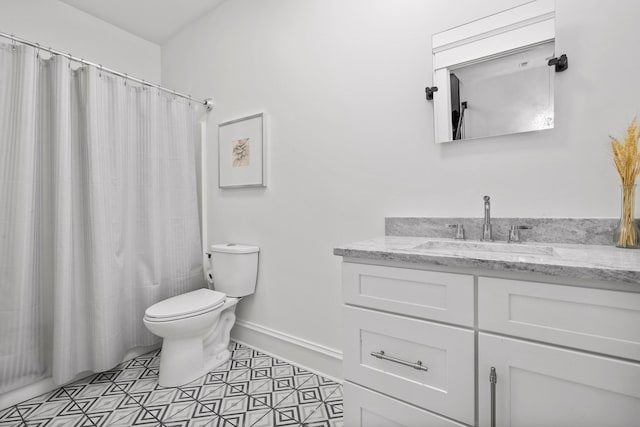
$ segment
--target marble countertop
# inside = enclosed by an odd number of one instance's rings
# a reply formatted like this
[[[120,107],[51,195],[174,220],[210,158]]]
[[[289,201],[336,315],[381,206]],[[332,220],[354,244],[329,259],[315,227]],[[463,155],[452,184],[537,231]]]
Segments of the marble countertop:
[[[463,249],[447,248],[450,243],[454,246],[461,241],[450,239],[423,237],[386,236],[334,248],[334,254],[345,257],[408,263],[417,263],[438,266],[475,268],[499,271],[526,272],[579,279],[588,279],[609,281],[640,285],[640,250],[617,248],[613,246],[551,243],[524,243],[513,247],[520,252],[511,252],[506,242],[482,243],[469,240],[465,241],[470,248]],[[481,245],[494,245],[500,245],[496,251],[483,250]]]

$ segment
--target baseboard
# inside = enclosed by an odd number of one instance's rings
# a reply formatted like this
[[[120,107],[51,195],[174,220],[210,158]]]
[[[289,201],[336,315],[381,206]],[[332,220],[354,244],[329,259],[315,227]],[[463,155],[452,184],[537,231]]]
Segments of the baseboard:
[[[231,334],[233,339],[239,342],[255,348],[289,363],[303,367],[310,371],[337,381],[341,382],[343,377],[342,372],[342,352],[338,350],[286,333],[242,319],[237,319]]]
[[[62,386],[54,383],[52,377],[47,377],[40,380],[17,389],[4,393],[0,395],[0,410],[7,408],[14,405],[44,394]],[[156,349],[160,348],[161,342],[151,346],[139,347],[129,350],[123,359],[124,362]],[[93,374],[92,372],[84,372],[75,377],[70,383]]]

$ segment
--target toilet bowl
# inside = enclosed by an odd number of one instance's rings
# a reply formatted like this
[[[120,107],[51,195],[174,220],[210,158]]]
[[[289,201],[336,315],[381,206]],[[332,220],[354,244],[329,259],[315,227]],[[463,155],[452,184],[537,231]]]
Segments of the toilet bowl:
[[[230,332],[235,320],[235,308],[238,298],[229,298],[223,293],[205,289],[199,289],[162,301],[146,310],[143,320],[146,327],[154,334],[163,338],[160,362],[159,385],[166,387],[173,387],[185,384],[196,379],[230,359],[230,353],[227,349],[230,337]]]
[[[235,322],[235,307],[242,296],[254,293],[257,276],[257,247],[227,244],[211,246],[211,255],[213,286],[216,290],[203,288],[169,298],[153,305],[146,310],[143,321],[148,330],[163,339],[160,361],[159,384],[164,387],[173,387],[186,384],[198,378],[227,361],[231,355],[229,350],[230,332]]]

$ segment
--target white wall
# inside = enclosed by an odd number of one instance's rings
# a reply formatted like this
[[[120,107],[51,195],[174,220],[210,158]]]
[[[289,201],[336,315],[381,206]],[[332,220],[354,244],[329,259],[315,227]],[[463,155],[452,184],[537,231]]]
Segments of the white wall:
[[[331,254],[336,244],[383,235],[384,216],[482,216],[482,195],[492,195],[494,216],[614,217],[618,215],[618,182],[610,156],[608,135],[621,135],[631,118],[640,111],[640,58],[634,30],[640,20],[640,5],[637,1],[557,0],[557,53],[569,55],[569,70],[556,75],[556,127],[552,130],[460,143],[434,145],[432,104],[424,99],[424,87],[431,84],[431,34],[518,4],[523,0],[461,1],[389,0],[235,0],[226,2],[162,46],[162,83],[201,97],[214,96],[217,106],[209,121],[211,187],[209,191],[209,242],[231,241],[257,244],[262,248],[258,293],[239,304],[239,318],[334,348],[341,349],[341,317],[340,260]],[[218,190],[217,186],[216,123],[264,110],[270,114],[269,181],[267,189]]]
[[[94,17],[57,0],[0,0],[0,31],[51,47],[73,55],[129,74],[153,82],[160,82],[161,73],[159,46]],[[0,43],[7,40],[0,38]]]

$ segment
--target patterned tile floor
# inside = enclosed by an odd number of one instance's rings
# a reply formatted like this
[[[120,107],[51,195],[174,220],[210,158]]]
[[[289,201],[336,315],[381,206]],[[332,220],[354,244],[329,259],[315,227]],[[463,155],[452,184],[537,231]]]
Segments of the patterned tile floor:
[[[90,376],[38,397],[0,411],[0,426],[56,426],[97,426],[153,426],[182,427],[191,426],[224,427],[245,426],[268,427],[275,426],[342,427],[342,385],[238,343],[231,343],[232,358],[224,365],[191,383],[175,388],[164,388],[157,384],[160,349],[123,363],[112,370]]]

